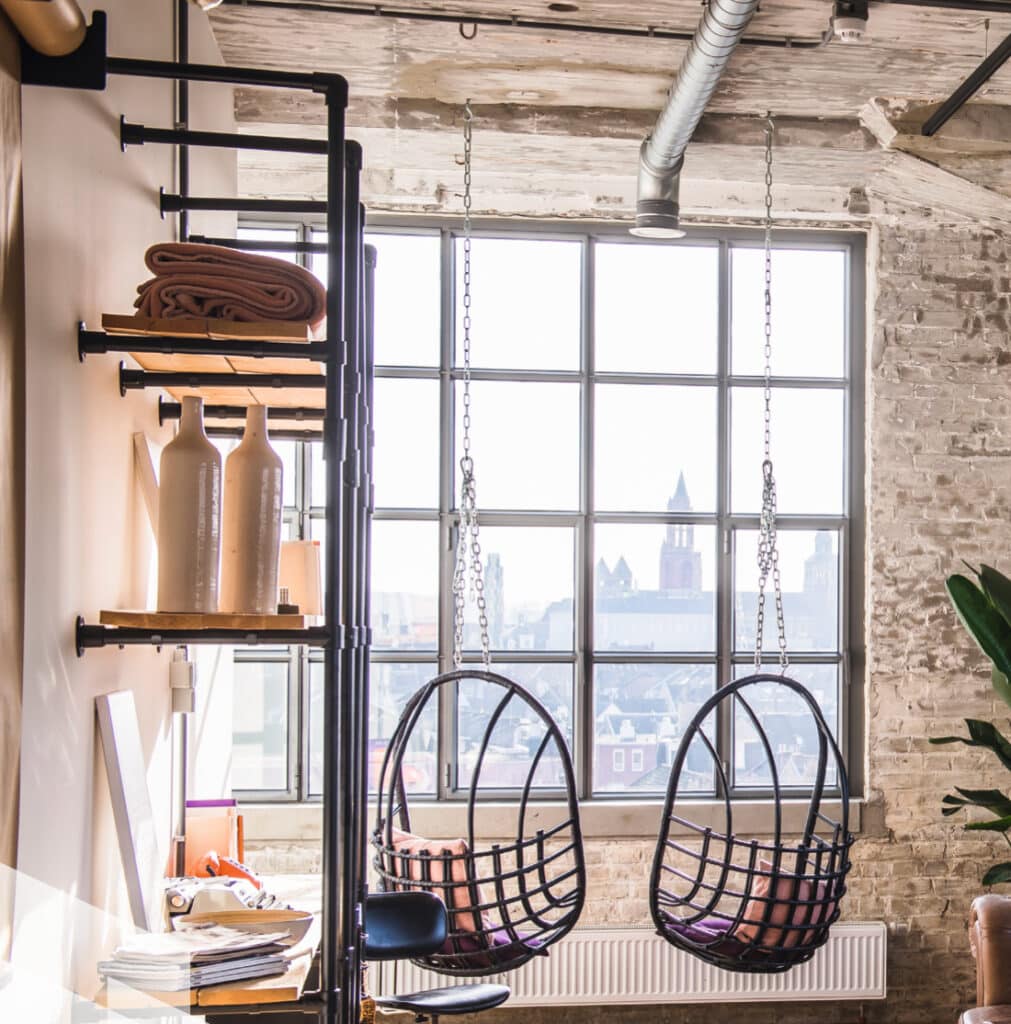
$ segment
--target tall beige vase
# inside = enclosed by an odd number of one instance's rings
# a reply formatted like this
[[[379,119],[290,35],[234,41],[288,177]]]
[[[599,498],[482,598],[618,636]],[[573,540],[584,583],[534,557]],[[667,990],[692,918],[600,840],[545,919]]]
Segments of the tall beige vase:
[[[221,455],[204,433],[202,399],[184,396],[179,430],[175,438],[163,449],[160,464],[158,549],[158,611],[208,613],[218,611],[222,477]]]
[[[267,428],[267,409],[263,406],[249,406],[242,442],[226,459],[223,533],[221,608],[223,612],[254,614],[276,613],[278,598],[278,577],[282,516],[283,462],[270,445]]]

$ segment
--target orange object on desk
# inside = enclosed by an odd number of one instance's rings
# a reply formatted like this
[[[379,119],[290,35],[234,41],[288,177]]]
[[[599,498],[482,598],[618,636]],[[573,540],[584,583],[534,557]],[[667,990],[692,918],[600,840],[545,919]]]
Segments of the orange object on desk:
[[[235,807],[223,807],[205,808],[201,807],[187,809],[185,832],[185,858],[183,875],[192,877],[199,875],[198,864],[205,855],[212,851],[221,857],[228,857],[240,862],[244,858],[242,816]],[[166,869],[166,877],[175,877],[178,873],[175,869],[174,856],[170,856]]]
[[[195,877],[231,877],[243,879],[249,881],[258,889],[262,889],[262,883],[253,871],[237,860],[227,856],[221,857],[214,851],[210,851],[197,861],[195,873]]]

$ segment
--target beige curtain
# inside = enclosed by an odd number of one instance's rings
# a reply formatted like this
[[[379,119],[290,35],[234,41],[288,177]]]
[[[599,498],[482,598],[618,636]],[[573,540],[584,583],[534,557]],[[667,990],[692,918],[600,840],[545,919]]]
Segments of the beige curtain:
[[[14,868],[17,844],[23,626],[24,404],[24,299],[21,176],[21,112],[17,37],[6,18],[0,13],[0,863]],[[8,955],[11,923],[12,893],[4,890],[5,871],[0,877],[0,960]]]

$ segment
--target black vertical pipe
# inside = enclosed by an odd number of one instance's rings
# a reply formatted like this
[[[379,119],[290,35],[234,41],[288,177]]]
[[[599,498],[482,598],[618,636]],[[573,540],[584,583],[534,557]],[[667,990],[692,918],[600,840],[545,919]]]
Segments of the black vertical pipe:
[[[359,421],[361,386],[361,353],[359,323],[359,304],[361,236],[359,194],[362,153],[357,142],[346,142],[346,159],[344,257],[344,331],[347,367],[344,375],[345,455],[342,471],[344,511],[342,543],[344,564],[342,591],[345,638],[342,660],[341,707],[344,745],[342,755],[346,797],[343,818],[342,901],[345,909],[343,941],[347,951],[343,1024],[357,1024],[359,1017],[361,981],[360,932],[362,925],[363,892],[359,869],[361,861],[360,841],[365,814],[358,801],[360,763],[363,756],[359,726],[361,692],[357,649],[359,642],[359,618],[357,580],[360,569],[357,546],[360,523],[358,513],[360,467],[359,460]]]
[[[343,805],[349,795],[344,788],[341,758],[343,750],[339,695],[342,639],[340,598],[342,508],[340,466],[344,441],[342,407],[344,346],[342,342],[344,262],[341,241],[343,224],[345,160],[344,143],[346,88],[332,81],[324,87],[328,128],[326,217],[328,234],[327,314],[327,371],[325,392],[324,455],[326,462],[326,505],[325,616],[331,632],[324,653],[323,834],[322,838],[323,896],[320,971],[321,990],[324,1001],[323,1018],[327,1024],[349,1024],[347,986],[343,984],[345,914],[347,907],[342,906],[339,879],[343,864],[342,847],[345,838],[342,826]]]
[[[360,620],[362,628],[360,649],[361,669],[361,702],[359,734],[362,738],[363,755],[360,760],[361,775],[358,792],[359,805],[362,810],[360,874],[364,888],[367,884],[368,873],[367,854],[367,810],[368,806],[370,751],[369,745],[370,711],[371,579],[372,514],[374,510],[373,484],[372,480],[374,437],[373,395],[374,389],[374,282],[377,252],[373,246],[364,245],[361,258],[362,274],[362,296],[360,304],[360,330],[363,351],[362,412],[360,435],[363,468],[360,507],[362,525],[359,546],[360,560]],[[361,217],[364,226],[365,214],[363,209]]]
[[[189,64],[189,0],[177,0],[177,61],[181,64]],[[187,129],[189,125],[189,82],[184,78],[178,78],[177,83],[177,129]],[[186,197],[189,193],[189,147],[182,143],[178,148],[178,193]],[[178,229],[179,241],[188,241],[188,214],[184,208],[179,212]]]

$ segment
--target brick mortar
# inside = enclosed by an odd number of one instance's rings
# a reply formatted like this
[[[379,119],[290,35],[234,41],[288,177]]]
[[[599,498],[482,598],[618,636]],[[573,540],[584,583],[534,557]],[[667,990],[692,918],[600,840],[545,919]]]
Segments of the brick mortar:
[[[965,747],[932,747],[927,738],[960,730],[963,717],[1010,717],[993,698],[983,660],[956,621],[944,594],[943,579],[965,559],[1004,561],[1011,518],[1011,431],[1008,239],[993,230],[882,225],[870,235],[867,363],[866,732],[867,736],[865,832],[856,846],[844,916],[854,920],[882,920],[898,927],[889,938],[888,1000],[863,1006],[868,1024],[951,1024],[975,996],[974,970],[966,938],[968,907],[987,865],[1008,852],[1002,838],[964,835],[959,823],[940,817],[940,799],[954,784],[1008,789],[1008,776],[995,760]],[[652,840],[588,842],[589,896],[581,925],[647,924],[646,889]],[[600,1018],[631,1024],[644,1022],[808,1024],[813,1004],[751,1006],[562,1008],[524,1013],[527,1024],[583,1024]],[[250,859],[264,870],[318,870],[318,849],[298,844],[250,844]],[[850,1003],[817,1004],[820,1024],[857,1022],[861,1009]],[[516,1020],[505,1010],[481,1016],[485,1024]]]

